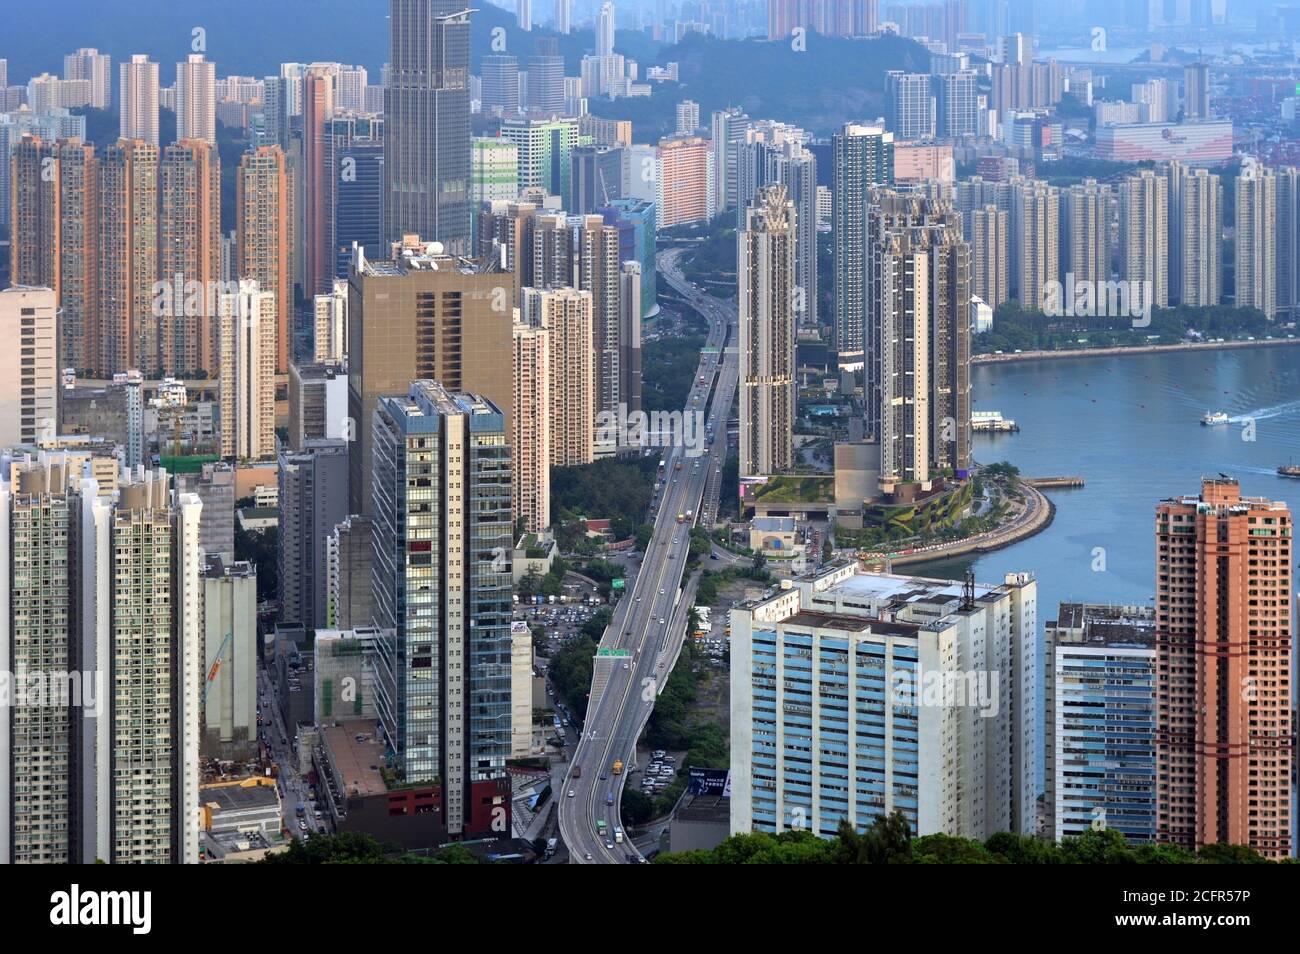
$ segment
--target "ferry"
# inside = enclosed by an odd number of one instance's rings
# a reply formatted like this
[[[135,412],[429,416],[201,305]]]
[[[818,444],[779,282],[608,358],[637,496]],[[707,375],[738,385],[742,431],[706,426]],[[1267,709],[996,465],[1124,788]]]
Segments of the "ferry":
[[[1207,412],[1202,418],[1200,423],[1204,426],[1214,426],[1229,423],[1229,417],[1225,412],[1219,411],[1217,412]]]
[[[1300,465],[1294,464],[1287,464],[1277,467],[1276,471],[1279,476],[1294,478],[1300,478]]]

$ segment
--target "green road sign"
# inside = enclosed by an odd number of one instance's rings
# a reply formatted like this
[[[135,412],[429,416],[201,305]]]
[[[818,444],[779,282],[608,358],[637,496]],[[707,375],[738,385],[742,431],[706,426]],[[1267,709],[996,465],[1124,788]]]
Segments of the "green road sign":
[[[633,654],[628,650],[624,649],[598,648],[597,657],[629,657]]]
[[[626,582],[624,578],[617,578],[612,581],[611,586],[612,590],[624,590]]]

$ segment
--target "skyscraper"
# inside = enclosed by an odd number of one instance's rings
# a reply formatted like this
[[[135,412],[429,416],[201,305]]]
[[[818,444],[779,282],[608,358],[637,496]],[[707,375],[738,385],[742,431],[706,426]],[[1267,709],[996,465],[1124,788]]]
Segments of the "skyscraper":
[[[564,58],[559,54],[557,40],[553,37],[537,37],[534,41],[533,52],[528,61],[528,107],[540,115],[549,116],[562,113],[564,109]],[[558,4],[567,0],[557,0]]]
[[[1166,500],[1156,508],[1157,783],[1157,838],[1193,849],[1222,842],[1252,847],[1273,860],[1290,856],[1292,845],[1291,772],[1294,758],[1291,713],[1292,594],[1293,528],[1289,508],[1282,502],[1242,496],[1235,478],[1203,478],[1200,493]]]
[[[1276,245],[1277,241],[1277,178],[1271,169],[1257,165],[1247,169],[1237,178],[1235,202],[1236,264],[1235,270],[1236,306],[1256,308],[1270,319],[1276,317],[1277,305]]]
[[[550,463],[554,466],[570,466],[589,463],[593,460],[598,388],[597,361],[593,325],[593,297],[591,292],[562,287],[546,290],[527,288],[523,291],[521,318],[526,325],[547,329],[550,350],[549,359],[550,378],[548,383],[550,438]]]
[[[510,355],[512,344],[513,306],[510,275],[447,255],[436,245],[412,236],[407,244],[398,246],[391,261],[367,262],[350,274],[348,308],[349,416],[356,425],[356,439],[350,442],[350,513],[370,513],[371,500],[367,491],[372,464],[371,427],[375,405],[381,395],[402,393],[412,380],[436,380],[449,387],[488,395],[510,423],[513,385]]]
[[[1120,260],[1119,275],[1121,279],[1150,289],[1150,293],[1143,292],[1142,299],[1155,307],[1168,307],[1168,179],[1150,170],[1142,170],[1136,175],[1127,177],[1119,184],[1119,230]]]
[[[1079,836],[1092,829],[1118,830],[1132,844],[1152,843],[1156,835],[1156,772],[1155,768],[1156,682],[1155,614],[1152,607],[1061,603],[1057,620],[1045,622],[1045,835],[1055,841]]]
[[[204,56],[196,53],[189,56],[187,61],[177,64],[175,89],[177,132],[177,141],[198,140],[216,146],[216,79],[215,64],[206,60]]]
[[[220,190],[220,163],[216,147],[202,140],[185,140],[167,146],[163,152],[160,175],[159,276],[167,291],[159,297],[159,364],[167,375],[203,370],[214,376],[220,372],[215,361],[213,328],[217,311],[221,276]]]
[[[248,460],[266,459],[275,454],[275,383],[278,318],[277,296],[252,280],[239,281],[238,292],[221,294],[217,323],[217,365],[219,369],[219,396],[222,456]]]
[[[865,293],[866,307],[865,433],[880,443],[882,482],[927,481],[944,469],[963,477],[970,469],[970,311],[971,287],[970,248],[962,237],[960,216],[945,202],[880,189],[874,192],[868,213]]]
[[[833,194],[832,227],[834,262],[835,343],[840,368],[862,367],[864,360],[865,311],[864,282],[867,266],[865,242],[868,190],[873,186],[893,183],[893,134],[885,131],[882,126],[866,126],[849,123],[833,139]]]
[[[112,104],[112,81],[111,58],[108,54],[101,54],[96,48],[83,48],[64,56],[63,79],[68,80],[84,80],[90,82],[90,97],[88,105],[97,109],[109,109]]]
[[[523,520],[524,531],[538,532],[550,526],[549,473],[551,462],[551,423],[550,418],[552,377],[550,362],[551,353],[549,331],[546,327],[520,322],[513,326],[514,420],[511,442],[514,464],[514,479],[512,483],[512,520]]]
[[[16,145],[13,156],[12,197],[11,282],[18,284],[52,287],[59,307],[59,359],[61,366],[90,371],[98,368],[102,341],[98,324],[99,302],[99,162],[92,146],[75,138],[46,143],[37,137],[26,136]]]
[[[374,413],[375,590],[381,681],[380,719],[396,757],[397,774],[406,783],[441,781],[445,830],[454,835],[508,831],[508,784],[501,788],[511,745],[511,579],[508,558],[511,543],[511,462],[505,414],[485,397],[451,392],[433,381],[415,380],[406,394],[380,398]]]
[[[1042,309],[1048,290],[1048,282],[1060,282],[1060,236],[1059,231],[1060,197],[1058,188],[1039,180],[1023,180],[1012,190],[1009,223],[1011,231],[1012,267],[1010,271],[1010,284],[1023,309],[1037,311]]]
[[[1193,63],[1184,68],[1184,120],[1206,120],[1211,119],[1209,66],[1203,63]]]
[[[655,197],[659,226],[666,228],[676,225],[706,222],[714,216],[720,207],[714,204],[717,154],[708,141],[697,137],[676,137],[660,140],[657,150],[657,176],[655,184]],[[735,153],[734,145],[725,152],[731,156],[733,181]],[[733,186],[731,192],[733,208],[735,192]]]
[[[518,59],[511,54],[490,54],[483,57],[481,64],[481,76],[482,88],[481,101],[482,111],[488,115],[511,116],[517,115],[520,111]]]
[[[970,211],[964,219],[969,222],[972,271],[972,293],[994,310],[1009,298],[1007,235],[1008,225],[1007,213],[992,204]]]
[[[613,2],[603,2],[597,13],[595,30],[596,46],[596,56],[612,56],[614,52],[615,38],[615,10]]]
[[[120,135],[121,139],[140,139],[156,147],[160,146],[159,133],[159,78],[158,64],[150,61],[146,54],[134,54],[129,63],[119,63]]]
[[[332,81],[325,68],[309,68],[303,82],[302,136],[303,208],[300,218],[302,225],[303,272],[304,298],[328,292],[336,273],[334,234],[334,207],[335,183],[341,171],[330,166],[329,122],[333,112]]]
[[[324,627],[328,618],[328,541],[336,526],[349,514],[349,441],[331,438],[309,438],[300,450],[290,451],[282,447],[278,456],[278,489],[281,514],[278,541],[278,571],[281,588],[281,622],[300,625],[309,630]]]
[[[46,454],[18,460],[0,476],[0,592],[3,596],[5,634],[0,644],[8,672],[84,674],[96,682],[68,700],[0,706],[0,731],[9,742],[0,765],[0,782],[11,795],[0,808],[0,862],[194,863],[198,861],[200,685],[203,671],[198,531],[201,502],[190,494],[171,494],[164,472],[129,472],[107,496],[69,455]],[[80,707],[92,691],[94,706]]]
[[[931,78],[928,74],[906,73],[902,71],[889,71],[886,75],[886,93],[888,98],[890,126],[895,136],[903,140],[932,139],[936,132],[936,112],[935,99],[931,92]]]
[[[152,374],[159,366],[158,321],[153,309],[154,285],[158,278],[159,149],[143,139],[120,141],[105,148],[100,162],[99,311],[101,370],[106,375],[139,369]]]
[[[1219,176],[1203,168],[1181,170],[1176,199],[1177,215],[1171,216],[1170,244],[1178,249],[1170,254],[1171,269],[1176,262],[1179,279],[1177,301],[1184,305],[1203,307],[1218,305],[1220,300],[1220,270],[1222,253],[1221,198],[1222,189]],[[1179,233],[1175,244],[1173,236],[1175,230]]]
[[[1090,179],[1062,189],[1060,193],[1060,270],[1063,276],[1073,274],[1075,283],[1089,282],[1095,290],[1110,278],[1110,231],[1112,200],[1109,187]],[[974,254],[978,255],[978,245],[973,243]]]
[[[469,122],[469,10],[455,0],[390,0],[388,77],[385,92],[385,123],[386,232],[390,240],[399,240],[404,234],[418,234],[432,241],[441,241],[452,255],[469,252],[470,127]]]
[[[1277,272],[1277,308],[1293,317],[1300,315],[1300,168],[1293,166],[1276,168],[1277,228],[1276,250]]]
[[[292,177],[280,146],[270,145],[243,154],[236,180],[237,227],[236,232],[236,266],[238,279],[254,281],[260,291],[271,294],[274,302],[275,334],[275,373],[287,372],[291,353],[292,313],[292,295],[290,265],[293,215],[292,204]]]
[[[764,186],[747,211],[745,228],[738,233],[739,389],[739,465],[741,477],[763,477],[785,473],[793,467],[793,431],[795,420],[795,279],[796,209],[781,185]]]

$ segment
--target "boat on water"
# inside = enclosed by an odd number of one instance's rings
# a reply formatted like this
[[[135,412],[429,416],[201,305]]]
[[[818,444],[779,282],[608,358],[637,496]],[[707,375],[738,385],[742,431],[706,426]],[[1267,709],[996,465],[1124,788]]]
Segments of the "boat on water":
[[[1216,412],[1207,412],[1202,418],[1200,423],[1204,426],[1213,426],[1229,423],[1229,416],[1224,412],[1218,411]]]
[[[1279,476],[1294,478],[1300,478],[1300,465],[1291,463],[1277,467],[1276,471]]]

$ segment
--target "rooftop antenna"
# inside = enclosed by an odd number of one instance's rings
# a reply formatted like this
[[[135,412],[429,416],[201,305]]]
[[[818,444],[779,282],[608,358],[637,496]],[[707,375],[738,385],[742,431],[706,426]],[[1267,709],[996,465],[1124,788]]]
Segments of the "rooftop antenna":
[[[975,583],[973,567],[968,567],[966,571],[962,589],[962,597],[960,607],[960,611],[965,612],[973,611],[975,607]]]

